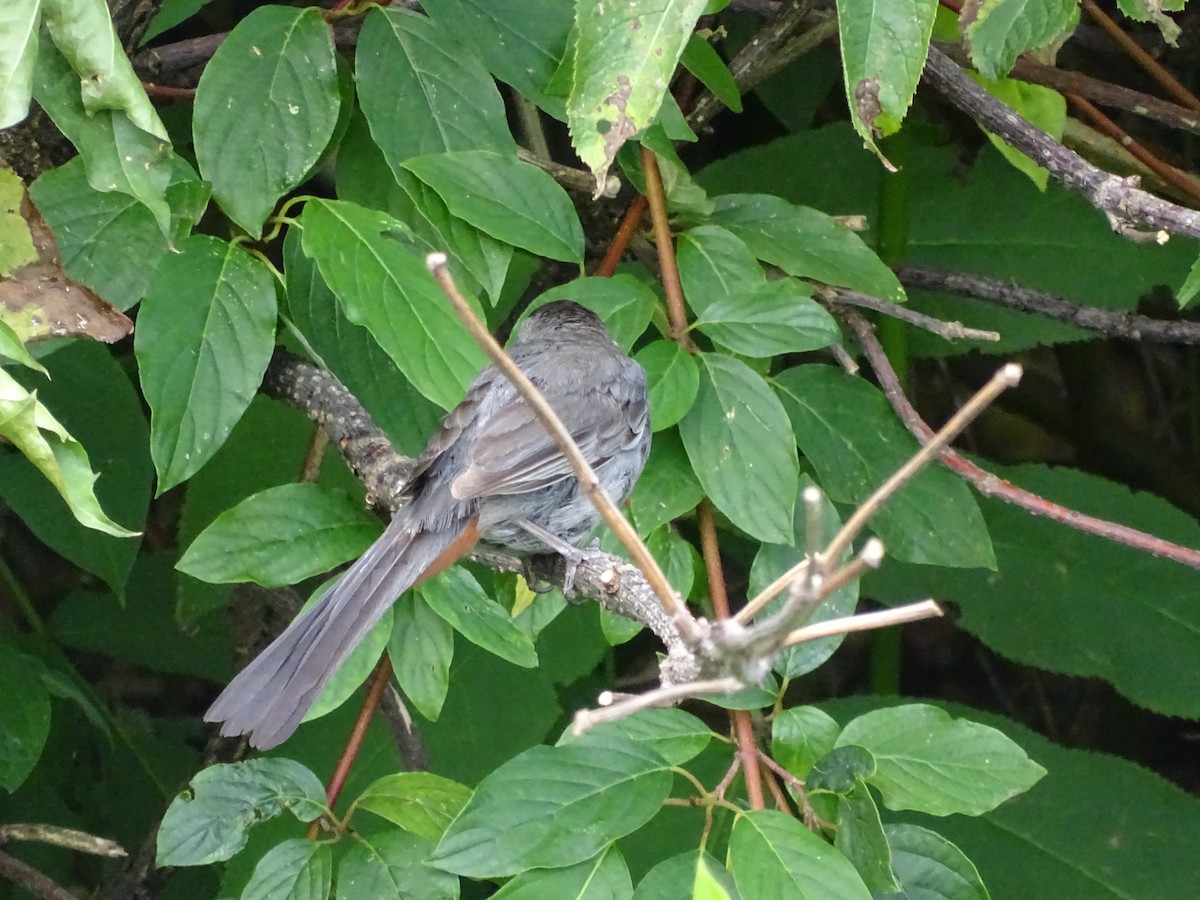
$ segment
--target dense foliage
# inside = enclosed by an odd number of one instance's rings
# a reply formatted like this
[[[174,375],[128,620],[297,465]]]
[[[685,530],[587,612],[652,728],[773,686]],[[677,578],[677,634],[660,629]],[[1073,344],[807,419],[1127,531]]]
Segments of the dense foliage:
[[[1186,897],[1200,884],[1200,781],[1188,732],[1200,714],[1197,584],[1197,331],[1178,313],[1200,289],[1194,213],[1200,182],[1157,157],[1185,158],[1198,127],[1186,107],[1125,98],[1094,78],[1054,85],[1051,47],[1064,70],[1131,74],[1072,1],[839,0],[835,8],[776,2],[492,0],[272,5],[202,1],[5,0],[0,19],[0,415],[0,498],[0,897],[503,898]],[[744,658],[713,674],[742,678],[741,690],[631,715],[573,736],[571,718],[605,691],[645,692],[656,685],[663,643],[585,578],[577,604],[480,560],[453,569],[404,596],[344,666],[292,740],[255,758],[200,720],[217,689],[336,569],[372,544],[393,482],[360,482],[310,419],[332,413],[277,372],[281,347],[334,373],[400,454],[415,454],[485,361],[424,262],[439,249],[477,315],[502,336],[535,304],[566,296],[594,309],[649,374],[654,450],[627,512],[677,593],[706,621],[726,617],[828,541],[879,486],[918,451],[919,417],[943,422],[1006,360],[1021,360],[1027,377],[966,431],[965,455],[915,474],[868,522],[887,554],[878,569],[857,569],[782,631],[935,597],[947,618],[772,647],[762,672]],[[1120,119],[1157,152],[1137,162],[1075,118],[1102,89],[1158,120]],[[1165,4],[1120,0],[1121,24],[1174,62],[1190,52]],[[396,674],[367,730],[343,789],[329,786],[381,654]],[[1145,174],[1146,194],[1105,172]]]

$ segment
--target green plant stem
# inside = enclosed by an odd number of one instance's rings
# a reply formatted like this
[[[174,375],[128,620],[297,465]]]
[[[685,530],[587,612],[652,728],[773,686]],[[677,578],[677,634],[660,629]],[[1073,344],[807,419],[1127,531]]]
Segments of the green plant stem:
[[[0,579],[8,589],[30,628],[35,634],[44,639],[49,637],[48,629],[28,594],[9,566],[6,560],[0,557]]]

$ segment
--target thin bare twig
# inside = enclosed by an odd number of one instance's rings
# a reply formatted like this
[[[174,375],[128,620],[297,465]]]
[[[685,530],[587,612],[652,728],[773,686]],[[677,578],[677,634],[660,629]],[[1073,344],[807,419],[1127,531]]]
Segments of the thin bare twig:
[[[457,315],[468,332],[526,401],[571,464],[583,490],[611,529],[630,553],[635,563],[644,574],[685,643],[693,646],[700,638],[700,630],[695,620],[681,602],[654,557],[603,489],[595,472],[559,418],[541,393],[516,365],[478,318],[458,289],[449,271],[445,253],[431,253],[426,258],[426,264],[451,302]]]
[[[1183,344],[1200,344],[1200,322],[1182,320],[1171,321],[1085,306],[1048,293],[1032,290],[1006,280],[968,273],[948,272],[920,266],[906,266],[897,270],[897,276],[905,286],[947,292],[973,299],[984,300],[1023,311],[1036,313],[1076,326],[1112,336],[1131,340]]]
[[[942,617],[943,609],[931,599],[915,603],[870,613],[861,613],[812,624],[793,631],[786,637],[785,646],[791,646],[810,641],[833,636],[894,626],[930,618]]]
[[[978,466],[951,449],[945,447],[941,452],[941,461],[985,496],[993,496],[1027,510],[1032,514],[1052,519],[1075,529],[1127,545],[1159,557],[1170,559],[1196,569],[1200,569],[1200,550],[1184,547],[1117,523],[1093,517],[1053,502],[1002,479]],[[923,421],[902,390],[898,378],[869,323],[859,315],[851,313],[844,320],[850,325],[894,410],[918,441],[925,443],[934,435],[931,428]]]
[[[576,712],[573,720],[572,733],[578,736],[601,724],[622,719],[644,709],[673,705],[683,700],[707,694],[729,694],[741,689],[744,685],[740,679],[733,677],[724,677],[661,687],[641,694],[628,696],[610,703],[604,703],[606,696],[612,697],[607,691],[601,697],[601,705],[595,709],[583,709]]]
[[[127,851],[116,842],[75,829],[40,823],[8,823],[0,826],[0,846],[9,841],[33,841],[50,844],[88,854],[116,858],[128,856]]]
[[[932,333],[947,340],[965,339],[994,342],[1000,340],[1001,336],[998,332],[972,328],[955,321],[947,321],[934,318],[898,304],[852,290],[819,285],[814,292],[817,298],[835,306],[855,306],[870,309]]]
[[[882,505],[931,461],[989,405],[1005,390],[1015,386],[1019,381],[1022,373],[1021,366],[1009,362],[1001,368],[925,445],[855,510],[829,545],[823,555],[830,560],[838,560],[856,536]]]

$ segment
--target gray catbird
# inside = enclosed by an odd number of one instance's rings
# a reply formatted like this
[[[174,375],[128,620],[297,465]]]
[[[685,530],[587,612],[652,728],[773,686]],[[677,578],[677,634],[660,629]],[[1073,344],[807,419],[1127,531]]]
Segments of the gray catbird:
[[[290,737],[326,682],[401,593],[466,554],[478,541],[526,556],[554,552],[565,554],[571,571],[573,551],[596,529],[599,517],[556,444],[506,378],[492,365],[476,376],[463,401],[449,413],[418,460],[405,491],[409,502],[398,511],[383,534],[314,606],[301,615],[228,685],[204,716],[207,722],[221,722],[222,735],[250,734],[251,745],[266,750]],[[651,443],[645,371],[617,347],[597,315],[572,301],[555,301],[538,308],[522,325],[510,352],[513,359],[545,396],[588,458],[610,498],[626,498],[646,461]]]

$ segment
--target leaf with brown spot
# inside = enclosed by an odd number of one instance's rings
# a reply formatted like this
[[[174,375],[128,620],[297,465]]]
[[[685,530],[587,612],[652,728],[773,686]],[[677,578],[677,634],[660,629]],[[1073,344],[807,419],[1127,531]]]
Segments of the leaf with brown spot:
[[[67,276],[52,232],[29,197],[19,178],[9,170],[0,168],[0,320],[9,325],[23,342],[52,337],[85,336],[110,344],[132,332],[133,322],[90,290]],[[22,252],[17,244],[23,236],[29,248]]]

